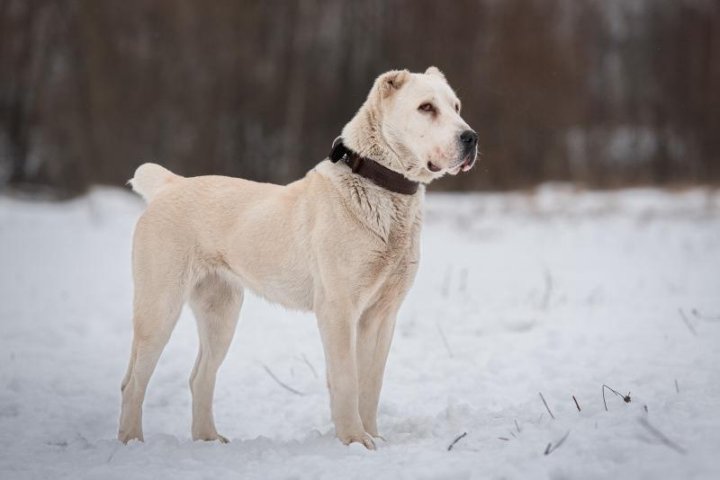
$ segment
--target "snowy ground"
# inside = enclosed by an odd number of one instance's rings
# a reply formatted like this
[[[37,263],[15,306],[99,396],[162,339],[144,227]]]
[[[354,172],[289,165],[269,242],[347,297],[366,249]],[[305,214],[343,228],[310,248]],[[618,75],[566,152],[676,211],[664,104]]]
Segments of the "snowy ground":
[[[248,297],[234,343],[220,373],[215,406],[218,428],[232,443],[193,443],[190,439],[190,399],[187,381],[197,347],[193,319],[185,312],[150,384],[145,410],[145,442],[122,446],[115,440],[120,381],[126,367],[131,331],[130,238],[142,202],[125,191],[102,189],[74,202],[52,204],[0,198],[0,476],[4,479],[41,478],[391,478],[395,479],[468,478],[720,478],[720,195],[698,190],[670,194],[649,189],[608,193],[577,193],[561,187],[546,187],[534,195],[429,195],[421,265],[416,284],[401,312],[379,413],[385,440],[374,453],[357,446],[344,447],[332,437],[321,350],[313,318]],[[630,404],[607,390],[607,412],[601,396],[603,383],[631,397]],[[269,376],[264,366],[302,395],[290,393]],[[538,395],[541,391],[555,418],[551,417]],[[466,431],[450,452],[449,443]]]

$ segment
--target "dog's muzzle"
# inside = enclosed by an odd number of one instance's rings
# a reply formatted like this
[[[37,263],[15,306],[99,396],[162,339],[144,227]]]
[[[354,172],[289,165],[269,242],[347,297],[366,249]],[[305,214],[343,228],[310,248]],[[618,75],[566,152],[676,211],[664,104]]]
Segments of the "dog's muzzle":
[[[472,168],[476,160],[477,154],[478,136],[476,132],[472,130],[466,130],[459,135],[459,140],[462,147],[463,157],[463,161],[459,169],[463,172],[467,172]]]

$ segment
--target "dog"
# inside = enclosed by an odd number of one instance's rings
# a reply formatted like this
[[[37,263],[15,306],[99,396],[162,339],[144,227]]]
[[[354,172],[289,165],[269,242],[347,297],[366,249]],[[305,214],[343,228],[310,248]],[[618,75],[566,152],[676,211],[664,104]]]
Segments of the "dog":
[[[129,366],[121,385],[122,402],[118,437],[119,441],[143,440],[142,405],[149,380],[186,301],[198,323],[199,352],[189,380],[192,394],[192,439],[228,442],[216,429],[212,409],[216,374],[233,336],[246,289],[288,308],[315,312],[324,350],[332,420],[337,438],[345,444],[357,442],[372,450],[378,437],[377,410],[386,362],[399,308],[415,277],[418,264],[425,184],[445,175],[469,171],[476,161],[478,136],[460,116],[460,102],[441,71],[432,66],[421,74],[397,69],[378,76],[366,100],[335,142],[329,158],[319,163],[301,179],[284,186],[219,176],[181,177],[152,162],[140,166],[129,183],[149,203],[137,223],[133,240],[132,263],[134,287],[133,337]]]

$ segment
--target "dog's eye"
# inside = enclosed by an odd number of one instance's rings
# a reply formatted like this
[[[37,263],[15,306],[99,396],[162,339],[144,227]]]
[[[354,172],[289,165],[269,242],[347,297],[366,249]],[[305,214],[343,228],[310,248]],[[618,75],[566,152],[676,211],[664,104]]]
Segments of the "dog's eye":
[[[457,104],[455,106],[455,110],[458,114],[460,111],[460,106],[461,105]]]
[[[420,111],[428,113],[434,113],[435,111],[435,107],[430,103],[422,103],[418,108]]]

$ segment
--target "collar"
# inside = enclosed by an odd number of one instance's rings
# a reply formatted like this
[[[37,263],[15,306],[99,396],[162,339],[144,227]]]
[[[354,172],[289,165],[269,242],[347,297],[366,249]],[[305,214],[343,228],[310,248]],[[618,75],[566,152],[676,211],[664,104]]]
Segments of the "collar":
[[[333,143],[329,159],[334,163],[341,161],[350,167],[354,173],[368,179],[379,186],[393,192],[406,195],[412,195],[418,190],[418,182],[412,181],[401,174],[388,168],[373,160],[359,155],[345,146],[342,141],[342,137],[337,137]]]

